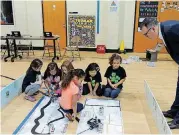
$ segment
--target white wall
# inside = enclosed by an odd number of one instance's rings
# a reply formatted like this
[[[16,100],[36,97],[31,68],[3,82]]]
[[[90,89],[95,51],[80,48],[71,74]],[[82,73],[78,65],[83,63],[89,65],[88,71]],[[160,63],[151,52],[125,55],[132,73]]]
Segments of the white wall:
[[[123,39],[125,43],[125,47],[131,49],[132,49],[133,43],[133,38],[134,24],[135,8],[135,1],[126,1],[124,2],[123,0],[123,2],[125,6],[124,9],[125,7],[124,12],[125,10],[124,14],[123,18],[124,17],[123,32]]]
[[[119,48],[119,22],[121,22],[121,19],[119,19],[120,14],[119,10],[120,12],[119,8],[120,10],[119,3],[120,5],[119,1],[115,1],[116,5],[118,5],[117,11],[116,12],[112,12],[110,11],[111,3],[114,1],[108,1],[107,10],[106,8],[107,12],[108,20],[106,20],[108,23],[107,28],[106,26],[107,30],[107,38],[106,36],[107,40],[106,45],[107,49],[115,49]],[[104,18],[105,18],[105,16],[101,16]],[[100,11],[103,12],[105,11]]]
[[[100,23],[100,31],[98,35],[96,32],[96,45],[106,45],[107,49],[118,49],[121,41],[124,40],[126,49],[132,49],[133,44],[133,33],[134,23],[135,5],[135,1],[114,1],[118,4],[118,8],[117,12],[110,12],[110,6],[112,2],[112,0],[108,1],[102,0],[100,0],[100,19],[99,17]],[[31,1],[28,0],[24,1],[15,1],[13,2],[14,6],[14,17],[15,25],[1,25],[1,31],[2,29],[1,35],[7,35],[5,34],[12,32],[10,31],[16,30],[21,31],[22,34],[29,34],[35,36],[42,36],[43,34],[42,8],[41,2],[40,0],[36,1]],[[97,0],[88,1],[84,1],[78,0],[80,1],[72,0],[74,1],[68,0],[67,1],[67,17],[69,14],[69,12],[78,12],[78,15],[92,15],[97,16]],[[33,41],[33,46],[43,46],[43,41]],[[68,21],[67,24],[68,26]]]
[[[3,35],[10,34],[12,30],[13,31],[20,31],[22,35],[43,36],[43,27],[42,14],[42,10],[41,1],[30,1],[26,0],[28,1],[13,1],[13,7],[14,21],[14,25],[1,25],[1,35]],[[32,41],[34,47],[35,46],[43,46],[43,41]]]
[[[134,23],[135,5],[135,1],[115,1],[118,6],[118,8],[117,12],[110,12],[110,6],[112,2],[112,0],[108,1],[100,0],[100,31],[98,35],[96,32],[96,45],[102,45],[102,44],[106,45],[107,49],[118,49],[121,41],[124,40],[126,49],[132,49],[133,44],[133,33]],[[67,0],[67,15],[69,15],[69,12],[78,12],[78,15],[97,15],[97,0],[89,1],[75,1]]]

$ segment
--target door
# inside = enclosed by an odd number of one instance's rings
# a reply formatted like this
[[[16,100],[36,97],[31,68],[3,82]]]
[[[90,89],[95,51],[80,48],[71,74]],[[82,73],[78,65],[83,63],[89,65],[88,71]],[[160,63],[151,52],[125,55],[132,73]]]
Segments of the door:
[[[57,1],[53,0],[49,1],[46,1],[44,0],[42,4],[43,4],[43,9],[44,31],[48,32],[52,32],[55,35],[59,35],[60,37],[60,47],[61,49],[66,47],[67,40],[66,29],[66,2],[65,0]],[[52,44],[52,43],[53,42],[49,43]]]
[[[156,39],[157,40],[152,40],[145,37],[139,32],[138,32],[137,28],[138,30],[138,22],[140,17],[139,16],[139,11],[140,1],[137,1],[136,14],[135,30],[134,35],[134,52],[144,52],[147,50],[145,49],[154,48],[156,46],[157,42],[161,42],[160,41]],[[157,19],[158,19],[160,23],[161,22],[168,20],[179,20],[179,13],[178,9],[175,8],[179,6],[179,3],[175,4],[174,3],[174,2],[177,3],[174,1],[158,1],[158,14]],[[165,47],[160,51],[164,53],[166,53],[167,52],[165,48]],[[163,6],[164,4],[164,2],[167,7],[165,10]]]

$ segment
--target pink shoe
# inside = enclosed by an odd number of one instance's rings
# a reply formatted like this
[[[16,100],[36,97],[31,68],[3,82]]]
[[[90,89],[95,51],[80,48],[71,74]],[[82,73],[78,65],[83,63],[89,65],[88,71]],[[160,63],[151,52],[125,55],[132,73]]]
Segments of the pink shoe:
[[[32,102],[36,101],[36,99],[34,97],[30,96],[25,96],[25,99],[28,100]]]

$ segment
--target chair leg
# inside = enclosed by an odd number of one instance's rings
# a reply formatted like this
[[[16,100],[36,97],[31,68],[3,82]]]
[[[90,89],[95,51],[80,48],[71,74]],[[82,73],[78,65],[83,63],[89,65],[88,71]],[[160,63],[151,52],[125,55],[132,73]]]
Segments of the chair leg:
[[[50,58],[50,52],[48,47],[48,52]]]
[[[17,54],[21,54],[20,53],[23,55],[23,52],[21,47],[19,50],[19,47],[17,47]],[[20,50],[21,52],[18,51]]]
[[[65,51],[62,57],[62,59],[65,57],[66,53],[67,50],[65,48]]]
[[[42,58],[43,60],[45,53],[45,48],[44,46],[44,50]]]
[[[80,59],[81,62],[81,57],[80,52],[78,47],[78,55]]]
[[[74,51],[72,49],[71,51],[73,59],[75,58],[74,55]]]
[[[30,45],[28,48],[28,52],[27,53],[29,57],[30,49]]]
[[[22,56],[24,53],[21,48],[21,52]]]
[[[76,48],[78,52],[78,57],[80,58],[80,62],[81,60],[80,51],[79,50],[78,43],[76,43]]]
[[[2,59],[3,59],[7,51],[6,49],[3,54]]]
[[[35,55],[34,52],[33,46],[31,46],[31,50],[33,54],[34,55]]]
[[[62,56],[61,53],[60,47],[58,45],[59,54],[60,58]]]

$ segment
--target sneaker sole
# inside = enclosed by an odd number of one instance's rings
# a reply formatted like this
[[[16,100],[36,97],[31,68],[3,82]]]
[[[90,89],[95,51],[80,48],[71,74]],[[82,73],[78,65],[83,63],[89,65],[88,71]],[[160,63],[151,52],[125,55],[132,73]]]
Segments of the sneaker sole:
[[[29,98],[25,97],[25,99],[31,101],[31,102],[35,102],[37,100],[30,100]]]

